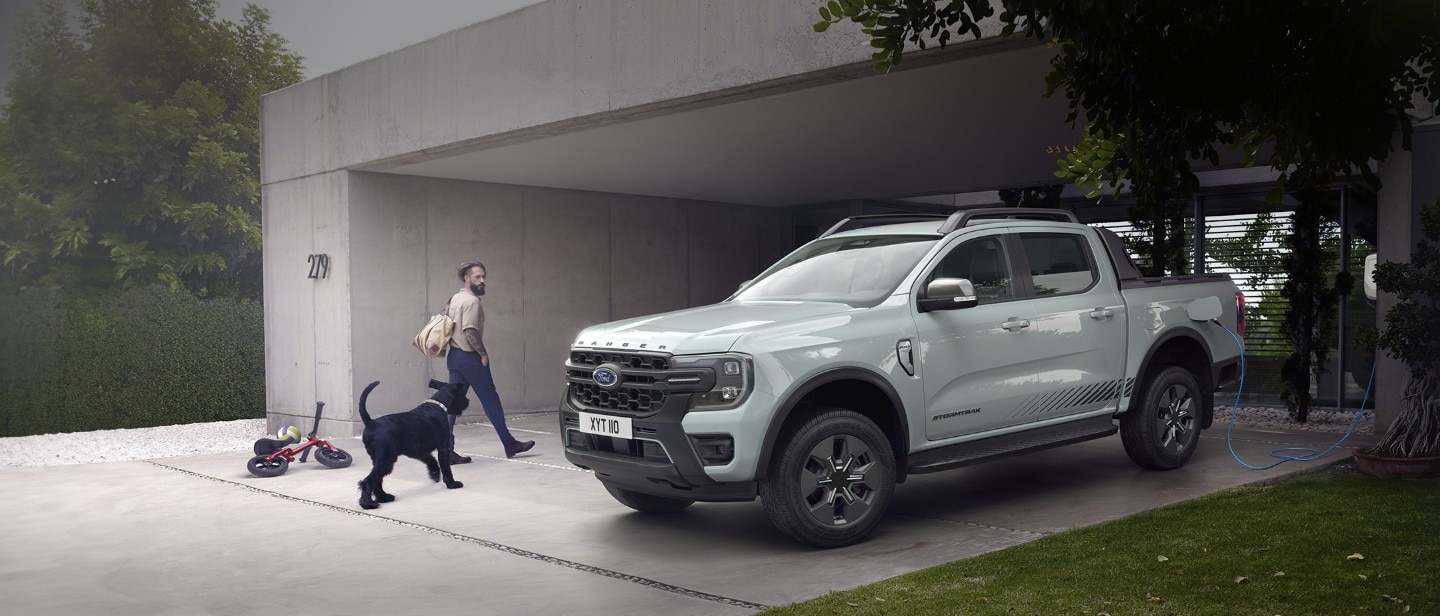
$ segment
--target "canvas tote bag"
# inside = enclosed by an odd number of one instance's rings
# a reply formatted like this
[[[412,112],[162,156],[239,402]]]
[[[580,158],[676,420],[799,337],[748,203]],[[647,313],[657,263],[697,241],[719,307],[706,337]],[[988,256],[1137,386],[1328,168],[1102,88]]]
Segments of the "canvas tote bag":
[[[455,328],[455,321],[448,316],[448,302],[447,300],[446,309],[440,313],[433,316],[414,338],[413,345],[428,357],[437,358],[445,357]]]

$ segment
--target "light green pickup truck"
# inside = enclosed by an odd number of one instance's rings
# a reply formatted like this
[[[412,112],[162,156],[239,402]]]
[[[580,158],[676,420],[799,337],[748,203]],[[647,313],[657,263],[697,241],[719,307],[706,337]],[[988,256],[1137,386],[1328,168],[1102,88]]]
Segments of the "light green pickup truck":
[[[646,513],[674,512],[699,501],[748,501],[760,497],[775,526],[804,544],[833,548],[859,542],[879,525],[898,485],[911,474],[941,471],[1007,456],[1121,433],[1126,453],[1143,468],[1174,469],[1186,463],[1211,420],[1214,391],[1238,378],[1240,351],[1226,328],[1244,333],[1244,299],[1226,274],[1142,278],[1114,232],[1079,224],[1069,211],[996,207],[947,215],[849,218],[781,260],[718,304],[597,325],[579,333],[566,364],[567,386],[559,411],[567,460],[591,471],[620,503]]]

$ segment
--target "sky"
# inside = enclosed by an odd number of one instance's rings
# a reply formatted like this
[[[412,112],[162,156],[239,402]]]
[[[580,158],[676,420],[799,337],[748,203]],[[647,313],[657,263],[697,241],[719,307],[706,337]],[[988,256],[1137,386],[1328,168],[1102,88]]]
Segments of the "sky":
[[[338,70],[344,67],[537,3],[541,0],[215,0],[219,19],[239,22],[245,4],[255,4],[271,13],[271,29],[287,40],[289,49],[304,58],[304,75],[307,79]],[[16,36],[14,26],[23,14],[40,4],[40,0],[0,0],[0,83],[7,83],[11,74],[10,61]]]

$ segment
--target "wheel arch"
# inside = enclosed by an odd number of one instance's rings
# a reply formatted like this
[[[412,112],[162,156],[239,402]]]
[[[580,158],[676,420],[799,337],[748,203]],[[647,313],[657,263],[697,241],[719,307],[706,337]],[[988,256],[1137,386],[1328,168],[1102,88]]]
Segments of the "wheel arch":
[[[1148,350],[1142,362],[1135,381],[1137,389],[1166,366],[1175,365],[1183,367],[1194,375],[1200,388],[1202,406],[1201,429],[1209,428],[1213,422],[1214,400],[1214,389],[1213,360],[1205,339],[1192,328],[1174,329],[1159,337]],[[1126,412],[1133,412],[1140,402],[1138,396],[1131,396]]]
[[[875,423],[888,438],[896,459],[896,483],[904,480],[908,447],[909,427],[903,404],[898,393],[883,376],[866,369],[848,367],[828,370],[815,375],[793,390],[780,406],[767,427],[757,466],[756,480],[765,479],[769,473],[772,459],[780,436],[794,430],[819,407],[833,407],[847,409],[865,416]]]

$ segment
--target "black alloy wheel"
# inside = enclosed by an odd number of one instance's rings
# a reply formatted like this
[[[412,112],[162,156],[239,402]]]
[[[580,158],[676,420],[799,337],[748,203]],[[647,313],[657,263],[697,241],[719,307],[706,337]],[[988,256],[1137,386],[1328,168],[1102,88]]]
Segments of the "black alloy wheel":
[[[889,441],[877,425],[861,414],[841,409],[826,409],[805,423],[785,441],[767,477],[759,486],[762,500],[773,523],[781,530],[800,542],[824,548],[840,547],[858,542],[873,532],[883,517],[893,497],[896,463]]]
[[[1161,470],[1170,470],[1184,465],[1193,454],[1199,439],[1202,398],[1196,377],[1181,366],[1168,366],[1154,375],[1142,388],[1132,410],[1120,416],[1121,437],[1127,453],[1136,464],[1146,468]]]

